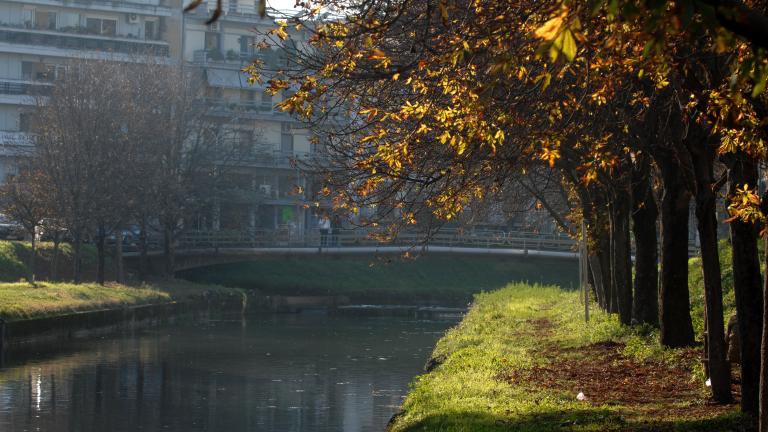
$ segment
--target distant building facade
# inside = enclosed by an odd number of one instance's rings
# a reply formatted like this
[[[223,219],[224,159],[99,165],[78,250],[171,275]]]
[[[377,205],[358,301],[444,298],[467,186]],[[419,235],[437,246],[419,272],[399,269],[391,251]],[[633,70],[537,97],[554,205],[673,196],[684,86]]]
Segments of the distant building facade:
[[[241,69],[257,57],[273,68],[286,60],[280,49],[256,49],[257,38],[254,29],[269,30],[276,25],[271,17],[260,18],[255,10],[255,1],[224,0],[224,15],[213,25],[205,24],[215,6],[215,1],[201,4],[194,12],[183,14],[181,0],[1,0],[0,5],[0,181],[17,172],[18,160],[28,154],[33,144],[31,115],[37,96],[49,92],[53,81],[67,70],[65,64],[74,59],[103,57],[123,61],[135,61],[140,56],[149,53],[198,73],[205,88],[200,103],[206,103],[208,115],[228,130],[234,154],[222,159],[220,172],[226,177],[226,188],[205,213],[190,216],[189,225],[194,229],[208,230],[279,229],[301,232],[314,224],[306,203],[307,179],[297,168],[295,161],[312,157],[314,151],[309,132],[286,114],[275,110],[274,105],[281,100],[281,95],[271,96],[259,85],[251,86]]]
[[[183,59],[189,67],[200,72],[205,86],[205,102],[209,108],[209,116],[219,118],[230,131],[229,136],[236,151],[222,167],[223,175],[232,180],[224,183],[231,185],[211,211],[210,216],[203,215],[196,221],[198,229],[229,230],[260,229],[302,232],[316,224],[309,211],[307,201],[308,180],[296,163],[317,155],[310,132],[288,115],[274,108],[283,99],[280,94],[273,96],[266,91],[263,85],[249,83],[242,69],[257,59],[263,62],[265,69],[277,70],[288,61],[286,51],[275,46],[258,48],[259,37],[275,27],[275,21],[268,16],[261,19],[256,12],[254,0],[244,1],[224,0],[224,14],[211,26],[204,23],[212,14],[215,2],[209,1],[184,17]]]
[[[0,180],[16,172],[18,158],[25,156],[33,142],[29,133],[32,128],[30,111],[34,108],[36,95],[45,95],[54,80],[66,71],[65,64],[73,59],[105,57],[128,61],[137,54],[149,53],[170,61],[180,55],[178,48],[181,38],[181,7],[177,0],[131,0],[125,1],[87,0],[1,0],[0,5]]]

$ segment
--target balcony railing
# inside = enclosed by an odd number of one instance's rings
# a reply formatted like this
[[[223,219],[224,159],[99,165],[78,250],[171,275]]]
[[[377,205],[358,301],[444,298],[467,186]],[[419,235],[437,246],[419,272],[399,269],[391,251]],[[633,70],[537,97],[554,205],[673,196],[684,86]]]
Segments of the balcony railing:
[[[149,53],[157,56],[166,57],[170,54],[167,43],[160,41],[115,37],[104,35],[96,35],[57,30],[40,30],[21,27],[12,27],[0,25],[0,41],[15,44],[53,47],[62,49],[85,50],[133,54],[145,54]]]
[[[232,155],[226,159],[221,160],[220,163],[231,165],[245,165],[257,167],[274,168],[296,168],[297,164],[306,163],[321,160],[321,155],[317,153],[298,152],[264,151],[255,151],[246,153],[237,153]]]
[[[112,10],[116,9],[128,11],[132,11],[151,12],[156,15],[171,16],[171,8],[167,5],[168,1],[160,0],[156,4],[133,1],[111,0],[26,0],[23,2],[31,4],[50,5],[54,2],[71,7],[76,7],[87,8],[97,10]]]
[[[0,78],[0,94],[13,95],[37,95],[48,96],[51,92],[51,84],[38,83],[16,80],[4,79]]]
[[[240,67],[241,65],[250,63],[257,59],[263,59],[260,54],[253,52],[245,52],[232,50],[225,52],[221,52],[220,50],[211,49],[207,50],[194,50],[192,62],[199,65],[216,64],[229,64]]]
[[[225,99],[213,98],[202,98],[197,103],[201,104],[208,109],[208,114],[214,116],[234,117],[257,118],[263,116],[270,117],[283,114],[281,112],[274,110],[274,105],[255,101],[230,101]]]

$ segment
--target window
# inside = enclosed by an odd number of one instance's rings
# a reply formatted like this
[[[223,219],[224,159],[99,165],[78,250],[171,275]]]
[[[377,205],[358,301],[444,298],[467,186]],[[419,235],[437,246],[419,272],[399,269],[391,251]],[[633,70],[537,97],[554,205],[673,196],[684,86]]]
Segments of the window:
[[[157,39],[157,37],[155,33],[156,31],[156,25],[155,21],[145,21],[144,28],[145,39],[149,39],[152,40]]]
[[[64,77],[65,67],[62,65],[47,64],[38,62],[26,62],[22,62],[22,76],[24,80],[39,81],[53,81]]]
[[[239,40],[240,42],[240,52],[241,56],[250,56],[254,54],[254,50],[256,42],[255,41],[255,37],[249,36],[241,36]]]
[[[35,10],[35,28],[43,30],[56,30],[56,12],[39,11]]]
[[[24,132],[32,132],[32,113],[22,112],[19,116],[19,131]]]
[[[205,35],[205,46],[206,50],[219,50],[220,33],[206,32]]]
[[[281,138],[281,146],[280,150],[283,155],[289,155],[293,153],[294,147],[294,138],[291,132],[289,123],[283,123],[281,129],[282,129]]]
[[[261,97],[261,109],[265,111],[270,111],[273,109],[272,100],[272,96],[269,92],[265,91],[263,91]]]
[[[86,18],[86,28],[89,33],[110,36],[115,36],[117,33],[117,20],[94,18]]]

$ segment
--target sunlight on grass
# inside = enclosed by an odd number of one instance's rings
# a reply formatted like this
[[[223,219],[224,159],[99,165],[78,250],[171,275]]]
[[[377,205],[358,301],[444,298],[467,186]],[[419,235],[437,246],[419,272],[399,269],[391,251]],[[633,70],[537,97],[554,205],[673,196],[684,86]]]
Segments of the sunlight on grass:
[[[110,284],[103,286],[92,283],[77,284],[67,283],[55,283],[41,282],[34,287],[25,282],[17,283],[0,283],[0,316],[8,320],[16,320],[34,317],[58,315],[85,310],[93,310],[140,304],[166,302],[171,300],[170,295],[154,287],[132,287],[116,284]]]
[[[438,342],[432,356],[441,362],[433,371],[416,379],[399,415],[391,425],[391,431],[490,431],[513,430],[527,431],[572,430],[583,431],[630,430],[650,423],[687,430],[715,430],[731,430],[739,421],[730,411],[714,413],[707,419],[677,418],[671,412],[667,417],[647,414],[644,410],[663,410],[661,403],[639,407],[622,405],[619,401],[599,405],[576,400],[576,391],[563,390],[569,386],[545,385],[548,376],[527,376],[538,368],[557,367],[555,359],[577,365],[587,360],[580,351],[594,344],[615,344],[616,354],[638,362],[683,362],[690,367],[691,358],[682,358],[678,352],[659,348],[654,332],[642,328],[635,330],[620,325],[616,317],[594,310],[589,323],[584,323],[583,310],[577,293],[564,291],[556,287],[519,284],[511,284],[504,289],[478,295],[473,307],[462,322],[452,329]],[[681,400],[677,404],[700,404],[705,392],[702,385],[702,392],[694,391],[691,401]]]

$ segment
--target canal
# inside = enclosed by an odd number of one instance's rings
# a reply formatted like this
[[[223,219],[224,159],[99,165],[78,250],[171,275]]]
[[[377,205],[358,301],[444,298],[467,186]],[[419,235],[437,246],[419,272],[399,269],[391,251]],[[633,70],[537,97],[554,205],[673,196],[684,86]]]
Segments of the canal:
[[[421,320],[399,317],[343,317],[307,312],[299,314],[278,314],[153,328],[94,340],[75,341],[45,352],[17,353],[10,355],[0,373],[0,431],[93,432],[139,431],[210,432],[269,431],[381,431],[399,406],[411,380],[422,371],[436,341],[456,320]]]

